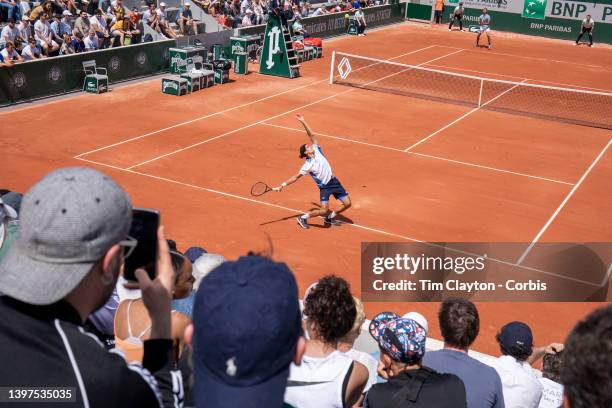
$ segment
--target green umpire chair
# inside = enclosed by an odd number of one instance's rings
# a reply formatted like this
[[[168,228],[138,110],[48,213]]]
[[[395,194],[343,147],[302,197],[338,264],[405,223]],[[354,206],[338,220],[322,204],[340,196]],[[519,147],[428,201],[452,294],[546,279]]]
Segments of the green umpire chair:
[[[106,68],[98,67],[96,65],[96,60],[89,60],[82,63],[85,76],[83,87],[83,91],[94,93],[102,93],[108,91],[108,76]]]

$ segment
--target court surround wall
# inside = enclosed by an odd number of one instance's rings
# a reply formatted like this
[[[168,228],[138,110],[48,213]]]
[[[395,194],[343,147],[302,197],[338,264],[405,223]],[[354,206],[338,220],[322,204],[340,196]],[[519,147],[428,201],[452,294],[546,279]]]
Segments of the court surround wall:
[[[84,78],[84,72],[82,66],[82,61],[95,60],[98,67],[103,67],[107,69],[110,83],[156,74],[168,70],[168,49],[176,44],[176,40],[154,42],[57,57],[17,64],[9,67],[0,67],[0,107],[17,102],[73,92],[82,89]]]

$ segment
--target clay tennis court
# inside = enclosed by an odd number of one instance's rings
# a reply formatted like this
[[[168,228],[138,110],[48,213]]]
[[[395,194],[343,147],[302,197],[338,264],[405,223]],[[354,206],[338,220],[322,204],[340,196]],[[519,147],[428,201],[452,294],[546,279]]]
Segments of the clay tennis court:
[[[159,208],[169,237],[176,240],[181,248],[197,244],[232,259],[250,250],[267,250],[272,242],[274,258],[287,262],[298,278],[301,291],[324,274],[335,273],[348,279],[357,295],[360,291],[360,242],[387,241],[588,242],[612,241],[612,147],[612,132],[605,129],[574,125],[423,99],[329,84],[330,57],[333,50],[401,63],[502,80],[612,92],[612,48],[572,47],[570,42],[495,33],[493,50],[473,48],[474,35],[412,23],[406,23],[372,31],[365,37],[340,38],[324,42],[324,58],[302,64],[301,78],[291,80],[252,73],[231,83],[181,97],[161,95],[159,78],[116,88],[104,95],[86,94],[3,112],[0,171],[4,185],[23,192],[44,174],[60,166],[88,165],[106,172],[122,184],[137,206]],[[322,220],[313,220],[310,230],[299,229],[294,216],[316,205],[319,193],[311,180],[303,180],[281,192],[254,198],[248,192],[256,180],[275,186],[299,170],[298,147],[308,140],[294,116],[302,113],[318,136],[338,178],[350,193],[354,206],[345,213],[350,224],[324,229]],[[510,320],[523,320],[532,326],[537,345],[563,339],[576,321],[598,306],[594,303],[505,303],[479,303],[482,329],[474,349],[496,355],[495,332]],[[365,306],[369,317],[385,308],[399,312],[417,310],[435,323],[438,303],[370,303]],[[436,322],[430,335],[439,339]]]

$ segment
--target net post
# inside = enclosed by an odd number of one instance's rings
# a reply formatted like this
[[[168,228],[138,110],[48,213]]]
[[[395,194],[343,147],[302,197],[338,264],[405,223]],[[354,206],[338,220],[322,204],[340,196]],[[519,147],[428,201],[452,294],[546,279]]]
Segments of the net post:
[[[333,84],[333,76],[335,63],[335,59],[336,51],[334,50],[332,54],[332,57],[330,69],[329,84]]]
[[[479,94],[478,107],[482,106],[481,105],[482,99],[483,87],[484,81],[482,78],[480,81],[480,89]]]

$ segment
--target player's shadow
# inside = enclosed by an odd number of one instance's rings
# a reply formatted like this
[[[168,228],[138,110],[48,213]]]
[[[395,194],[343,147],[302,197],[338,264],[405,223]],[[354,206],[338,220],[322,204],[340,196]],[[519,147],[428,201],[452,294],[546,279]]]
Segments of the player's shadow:
[[[334,218],[344,224],[354,224],[353,220],[347,217],[342,214],[339,214]],[[311,202],[311,204],[315,207],[310,209],[311,211],[320,209],[321,207],[319,203]],[[324,224],[326,225],[320,226],[320,227],[324,228],[328,228],[332,226],[330,225]],[[313,226],[315,225],[310,225]]]
[[[294,219],[302,214],[295,214],[264,222],[259,224],[261,226],[293,219]],[[340,214],[335,217],[338,221],[344,224],[353,224],[353,220]],[[329,228],[333,226],[328,224],[309,223],[309,226],[313,228]],[[310,208],[310,211],[320,209],[320,204],[312,202],[313,208]]]

